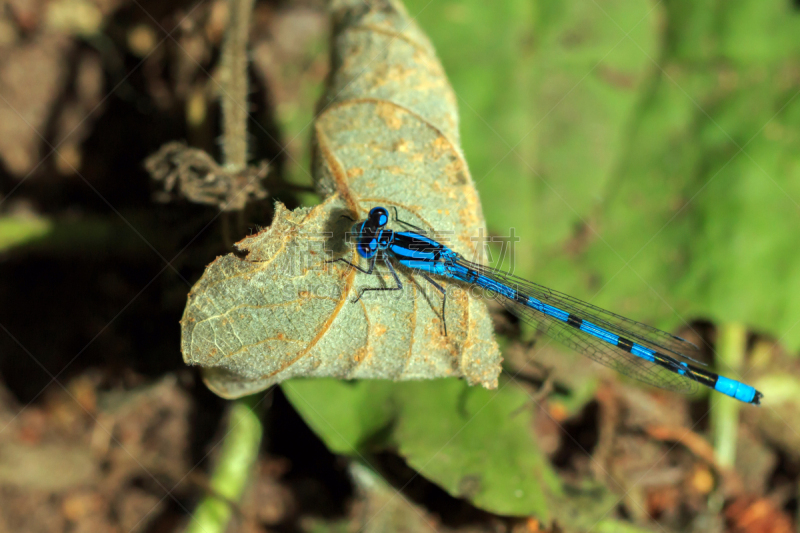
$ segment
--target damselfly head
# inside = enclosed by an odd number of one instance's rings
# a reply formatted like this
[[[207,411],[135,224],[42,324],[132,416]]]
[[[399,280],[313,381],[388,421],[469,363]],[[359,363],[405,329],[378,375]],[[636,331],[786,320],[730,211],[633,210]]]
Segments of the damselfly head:
[[[389,214],[387,210],[383,207],[375,207],[370,210],[368,217],[368,225],[375,229],[383,228],[389,221]]]
[[[355,223],[351,228],[347,240],[351,243],[356,242],[357,251],[363,257],[368,259],[375,255],[379,248],[384,248],[388,243],[387,239],[393,232],[382,229],[389,223],[389,215],[388,210],[382,207],[374,207],[370,211],[366,219]]]

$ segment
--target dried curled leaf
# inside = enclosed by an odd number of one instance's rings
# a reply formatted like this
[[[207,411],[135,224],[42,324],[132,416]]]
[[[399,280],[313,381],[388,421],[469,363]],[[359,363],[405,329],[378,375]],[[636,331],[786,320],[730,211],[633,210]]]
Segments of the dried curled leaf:
[[[421,277],[399,268],[403,291],[366,294],[358,303],[351,303],[359,288],[393,284],[390,274],[379,266],[377,276],[364,275],[339,263],[328,265],[325,260],[344,255],[353,262],[359,261],[354,251],[345,247],[344,234],[352,223],[340,215],[362,217],[376,204],[397,208],[400,218],[421,227],[469,258],[480,258],[485,232],[480,203],[458,143],[456,101],[430,44],[402,10],[392,2],[334,3],[334,70],[315,125],[315,179],[328,198],[321,206],[289,212],[279,203],[271,227],[236,244],[238,248],[249,252],[244,260],[230,254],[213,262],[192,290],[182,322],[182,348],[185,362],[205,366],[207,386],[223,397],[240,397],[297,375],[400,380],[463,376],[472,384],[496,387],[501,360],[484,303],[470,296],[464,286],[439,280],[448,291],[446,314],[448,334],[444,337],[440,318],[441,295]]]
[[[221,166],[205,151],[188,147],[182,142],[171,142],[164,145],[145,161],[145,167],[155,181],[161,184],[163,190],[157,192],[155,196],[158,201],[168,202],[175,196],[182,196],[194,203],[215,205],[224,211],[242,210],[248,202],[266,198],[267,194],[261,181],[267,176],[268,166],[264,161],[259,167],[248,167],[240,171],[231,171]]]

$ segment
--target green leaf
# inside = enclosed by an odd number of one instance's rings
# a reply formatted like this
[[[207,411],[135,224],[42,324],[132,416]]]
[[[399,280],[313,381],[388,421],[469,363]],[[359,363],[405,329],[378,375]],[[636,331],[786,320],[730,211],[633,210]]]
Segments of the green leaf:
[[[353,457],[368,464],[373,454],[386,451],[398,452],[410,466],[454,496],[464,498],[480,508],[502,515],[535,516],[543,521],[554,520],[574,531],[593,530],[643,532],[652,530],[633,526],[608,518],[609,510],[619,504],[619,497],[595,482],[565,489],[538,445],[532,430],[536,413],[541,413],[526,393],[508,381],[493,391],[468,386],[461,380],[446,380],[394,383],[383,381],[344,382],[330,379],[298,379],[281,383],[282,390],[307,423],[333,452]]]
[[[396,434],[399,453],[407,458],[409,464],[428,478],[442,485],[451,494],[466,498],[477,506],[504,515],[534,515],[546,520],[551,516],[548,507],[550,499],[561,494],[559,481],[534,439],[531,414],[534,408],[530,398],[516,386],[505,386],[495,391],[469,387],[461,381],[449,380],[440,384],[408,384],[401,392],[401,411]]]
[[[750,329],[772,333],[793,351],[800,346],[800,291],[797,207],[800,203],[800,98],[796,98],[800,21],[790,2],[748,0],[722,10],[713,2],[560,2],[505,2],[498,6],[472,2],[406,2],[436,46],[460,103],[463,143],[493,234],[507,235],[510,227],[520,239],[516,249],[516,273],[639,320],[673,330],[696,318],[747,324]]]
[[[626,147],[627,128],[636,111],[637,95],[653,65],[647,55],[656,55],[658,11],[649,1],[607,1],[587,4],[576,0],[535,2],[520,0],[498,3],[410,0],[405,3],[435,44],[459,102],[464,150],[482,198],[490,230],[495,236],[509,236],[511,227],[519,238],[512,266],[522,275],[540,279],[567,291],[586,276],[570,264],[566,249],[576,232],[593,219],[604,185],[612,178],[619,153]],[[542,270],[560,273],[555,280],[543,275]]]
[[[387,445],[385,431],[391,424],[397,413],[397,406],[393,404],[395,391],[399,385],[380,381],[342,381],[331,379],[294,379],[283,384],[281,388],[307,423],[321,437],[332,452],[352,456],[374,453],[373,446]]]
[[[627,151],[621,154],[618,177],[610,184],[599,227],[601,240],[593,242],[579,261],[600,288],[604,287],[601,303],[621,302],[613,307],[643,319],[657,319],[666,328],[683,326],[693,318],[711,319],[718,323],[744,323],[751,329],[772,333],[793,350],[800,346],[800,328],[794,327],[800,314],[800,251],[796,245],[800,222],[797,216],[800,192],[800,137],[796,133],[800,118],[800,100],[796,99],[796,84],[788,73],[797,67],[797,44],[788,46],[786,36],[800,33],[800,21],[787,2],[743,2],[735,9],[697,13],[674,6],[668,13],[670,26],[676,28],[652,78],[632,130]],[[768,43],[769,50],[746,52],[733,41]],[[756,19],[770,22],[753,24],[754,11],[760,12]]]
[[[395,383],[368,381],[353,383],[318,379],[314,380],[293,380],[282,385],[283,390],[307,422],[333,451],[365,459],[375,452],[395,448],[410,466],[454,496],[466,498],[477,506],[499,514],[549,516],[549,503],[561,493],[560,485],[546,458],[538,448],[532,430],[533,403],[520,388],[508,385],[492,391],[470,386],[459,380],[447,380]]]

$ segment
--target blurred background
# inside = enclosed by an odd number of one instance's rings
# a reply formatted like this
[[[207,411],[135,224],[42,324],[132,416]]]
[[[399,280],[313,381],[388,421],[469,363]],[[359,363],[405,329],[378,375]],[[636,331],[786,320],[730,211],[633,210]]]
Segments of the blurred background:
[[[506,1],[406,0],[407,16],[430,37],[457,96],[462,146],[480,196],[490,235],[518,237],[512,262],[515,274],[688,338],[702,347],[712,369],[755,386],[765,394],[762,408],[739,405],[708,393],[685,397],[644,388],[553,345],[541,348],[500,308],[491,308],[509,370],[497,395],[452,381],[405,385],[298,382],[296,389],[275,387],[258,400],[264,437],[241,503],[236,503],[229,531],[796,531],[800,529],[800,377],[795,355],[800,347],[800,9],[798,1]],[[214,396],[181,360],[179,323],[190,287],[214,258],[231,251],[230,243],[271,222],[275,199],[292,208],[319,204],[310,173],[310,144],[314,113],[328,73],[330,24],[326,1],[256,1],[250,27],[250,156],[267,165],[246,209],[236,214],[221,212],[216,197],[193,203],[155,169],[172,153],[162,146],[179,140],[220,160],[219,61],[229,15],[225,0],[165,3],[143,0],[10,0],[0,4],[0,531],[182,531],[205,493],[224,440],[230,403]],[[380,418],[363,406],[378,397],[398,408],[377,433],[367,433],[358,416],[326,430],[292,390],[337,412]],[[497,471],[492,451],[519,468]],[[209,168],[215,163],[198,156],[186,165]]]

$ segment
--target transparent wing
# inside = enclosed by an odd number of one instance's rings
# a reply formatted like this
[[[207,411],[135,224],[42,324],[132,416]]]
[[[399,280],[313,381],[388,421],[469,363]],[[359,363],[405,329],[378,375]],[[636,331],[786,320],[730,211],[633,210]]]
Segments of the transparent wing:
[[[538,331],[595,361],[620,373],[656,387],[689,395],[697,390],[697,383],[690,378],[676,373],[664,367],[632,355],[616,346],[612,345],[578,329],[574,328],[559,320],[499,295],[500,302],[511,312],[524,321],[536,327]]]
[[[677,373],[678,367],[673,371],[660,365],[645,360],[548,315],[497,294],[496,297],[510,312],[542,333],[591,359],[620,373],[659,388],[686,394],[695,392],[699,383],[688,377]],[[580,318],[655,350],[664,351],[695,361],[683,353],[683,350],[697,350],[696,346],[689,342],[652,327],[625,318],[563,294],[529,282],[503,272],[459,259],[460,264],[515,289],[520,293],[536,298],[548,304],[571,313]]]
[[[687,340],[656,328],[621,316],[565,294],[531,282],[497,269],[478,264],[459,258],[458,263],[511,287],[526,295],[531,296],[543,302],[573,314],[596,325],[668,355],[674,355],[703,366],[707,364],[698,359],[701,355],[700,349],[694,344]]]

